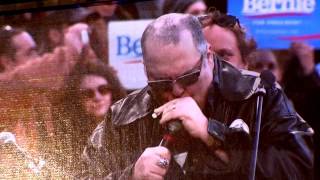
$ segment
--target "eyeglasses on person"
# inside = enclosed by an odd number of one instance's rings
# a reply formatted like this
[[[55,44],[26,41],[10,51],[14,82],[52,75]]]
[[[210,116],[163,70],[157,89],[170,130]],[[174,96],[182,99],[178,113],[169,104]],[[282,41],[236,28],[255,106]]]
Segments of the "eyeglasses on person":
[[[95,89],[80,89],[80,90],[82,97],[86,98],[90,98],[90,99],[95,97],[96,96],[96,92],[100,93],[101,95],[105,95],[111,92],[111,88],[107,85],[101,85],[99,86]]]
[[[185,88],[197,82],[201,73],[203,59],[203,55],[201,55],[201,56],[197,64],[198,64],[191,72],[180,76],[173,80],[169,79],[155,80],[148,81],[148,85],[151,89],[152,91],[159,92],[169,92],[173,90],[173,85],[176,83]]]
[[[241,27],[239,19],[235,16],[231,15],[222,14],[217,10],[214,8],[209,8],[208,13],[204,15],[197,16],[198,20],[199,20],[203,27],[210,25],[215,24],[219,26],[227,28],[231,28],[238,24],[239,28],[241,28]]]

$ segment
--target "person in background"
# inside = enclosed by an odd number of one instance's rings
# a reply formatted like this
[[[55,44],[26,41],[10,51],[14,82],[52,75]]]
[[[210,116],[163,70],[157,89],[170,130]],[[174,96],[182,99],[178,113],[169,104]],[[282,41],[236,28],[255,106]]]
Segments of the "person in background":
[[[7,72],[12,70],[18,66],[23,64],[30,60],[31,60],[38,57],[38,54],[36,50],[36,44],[35,42],[29,33],[20,29],[15,29],[8,25],[1,27],[0,32],[0,40],[2,44],[0,48],[0,73],[2,73]]]
[[[249,70],[260,72],[264,70],[270,70],[275,76],[278,82],[283,86],[284,90],[288,97],[292,102],[297,111],[311,126],[315,131],[314,137],[315,153],[314,159],[315,165],[315,179],[319,179],[319,172],[320,164],[319,160],[320,138],[319,132],[320,128],[318,108],[320,107],[320,98],[319,94],[320,90],[320,75],[316,68],[314,53],[314,49],[308,44],[300,42],[293,42],[289,50],[289,54],[287,53],[281,58],[284,69],[280,70],[279,64],[274,53],[270,50],[258,50],[250,54],[249,66]]]
[[[74,65],[80,60],[85,57],[95,57],[94,53],[90,49],[88,46],[88,42],[83,42],[82,35],[81,37],[82,32],[88,32],[88,25],[83,23],[78,23],[68,27],[65,31],[64,36],[64,41],[63,45],[56,47],[53,52],[44,54],[40,56],[35,56],[38,54],[35,50],[36,45],[33,40],[31,36],[28,36],[29,39],[20,42],[21,44],[20,48],[24,51],[16,51],[19,49],[11,49],[5,53],[9,54],[12,50],[19,59],[23,59],[25,63],[21,63],[19,66],[15,66],[12,70],[1,74],[0,80],[7,82],[12,81],[20,81],[19,85],[22,86],[22,85],[52,89],[58,89],[62,87],[65,76],[69,74]],[[24,30],[24,35],[28,34]],[[5,56],[8,57],[15,58],[12,56]],[[11,61],[15,61],[12,58]]]
[[[265,70],[268,70],[272,72],[276,79],[276,81],[280,83],[282,79],[282,72],[278,63],[277,59],[275,55],[271,50],[260,49],[253,52],[249,55],[248,62],[248,69],[252,71],[255,71],[260,73]]]
[[[108,3],[106,4],[91,6],[85,8],[67,9],[52,11],[47,12],[47,15],[41,18],[41,28],[39,31],[37,38],[39,41],[39,48],[41,53],[52,52],[55,48],[64,44],[64,33],[69,26],[76,23],[85,23],[89,26],[88,30],[88,34],[90,41],[90,46],[98,59],[105,63],[108,63],[108,31],[107,33],[109,20],[113,20],[116,18],[114,14],[117,8],[117,4],[113,3]]]
[[[246,34],[244,28],[240,24],[239,20],[235,16],[223,14],[213,8],[208,10],[208,14],[203,16],[199,17],[203,27],[203,31],[206,39],[213,49],[212,49],[216,54],[240,69],[247,69],[248,64],[247,59],[250,53],[256,49],[256,42],[252,39],[247,40]]]
[[[87,23],[90,28],[90,45],[96,55],[98,59],[107,64],[109,64],[109,45],[108,34],[109,22],[113,20],[127,20],[134,19],[136,16],[135,7],[131,6],[125,9],[124,6],[118,6],[118,4],[112,1],[101,4],[88,7],[83,11],[76,12],[75,15],[82,16],[81,21]]]
[[[207,9],[207,7],[204,1],[202,0],[179,0],[175,1],[169,0],[165,0],[163,3],[163,11],[162,9],[163,14],[172,13],[183,13],[195,15],[200,15],[205,13]]]
[[[34,37],[38,45],[38,50],[40,54],[49,53],[49,52],[53,52],[56,47],[59,47],[64,45],[64,33],[67,29],[67,28],[73,24],[79,23],[81,19],[81,18],[85,15],[81,14],[83,8],[78,8],[76,9],[71,9],[51,11],[47,11],[45,16],[39,18],[39,29],[35,35]]]
[[[315,180],[320,178],[320,123],[319,121],[320,117],[319,111],[320,103],[320,72],[318,67],[317,69],[316,59],[315,60],[314,48],[306,43],[300,42],[293,42],[290,47],[289,54],[290,57],[285,67],[284,71],[282,84],[285,92],[290,99],[293,103],[297,111],[311,126],[315,131],[314,139],[315,151]]]
[[[0,80],[0,115],[0,132],[10,132],[15,135],[17,144],[25,151],[33,157],[44,159],[46,163],[45,166],[51,168],[39,177],[47,178],[49,177],[60,178],[65,176],[64,170],[57,165],[51,156],[56,149],[55,143],[57,143],[55,133],[54,120],[52,117],[52,107],[51,98],[57,95],[62,87],[65,78],[79,59],[85,44],[81,39],[81,31],[87,31],[87,25],[83,24],[75,24],[67,29],[64,36],[65,40],[63,45],[58,47],[51,53],[39,56],[35,49],[36,45],[30,35],[24,30],[19,31],[14,28],[6,28],[2,34],[18,31],[18,34],[12,36],[11,41],[8,39],[2,42],[8,42],[8,47],[1,50],[1,58],[5,58],[8,62],[23,62],[10,70],[8,69],[0,74]],[[11,177],[22,178],[24,173],[20,174],[16,173],[15,169],[19,169],[23,170],[24,164],[17,163],[12,165],[5,177]],[[4,151],[2,155],[8,154],[10,158],[11,151]],[[5,159],[1,162],[7,162]],[[10,159],[15,161],[15,158]],[[28,173],[27,168],[25,172]],[[0,47],[6,47],[5,45]]]
[[[91,137],[85,149],[83,156],[85,167],[82,178],[131,179],[247,179],[250,172],[251,142],[253,135],[255,120],[255,110],[257,97],[255,93],[259,83],[259,77],[247,71],[241,71],[213,54],[212,49],[205,40],[200,22],[197,17],[185,14],[167,14],[158,18],[146,27],[141,40],[145,71],[148,79],[148,86],[129,95],[113,105],[102,123],[98,125]],[[313,166],[312,131],[307,123],[298,116],[282,91],[272,83],[266,89],[262,118],[257,168],[256,179],[310,179]],[[175,128],[183,128],[176,132],[175,140],[171,145],[166,132],[166,127],[172,129],[173,124]],[[162,137],[170,145],[162,145]]]
[[[79,167],[80,157],[83,150],[90,135],[98,124],[102,121],[112,104],[126,95],[125,89],[121,86],[120,82],[112,68],[98,61],[88,61],[86,62],[79,62],[71,73],[66,81],[66,87],[64,95],[54,103],[58,104],[53,107],[60,107],[54,110],[53,117],[56,121],[55,130],[55,134],[59,135],[59,140],[61,147],[61,154],[57,154],[57,160],[61,157],[69,157],[71,162],[60,163],[63,164],[68,164],[70,173],[76,172]]]
[[[96,6],[92,6],[87,9],[88,10],[88,14],[83,20],[89,24],[91,31],[90,35],[91,45],[97,56],[103,62],[108,64],[109,62],[109,55],[108,28],[109,22],[114,16],[117,6],[117,4],[111,3],[112,4],[107,4]]]

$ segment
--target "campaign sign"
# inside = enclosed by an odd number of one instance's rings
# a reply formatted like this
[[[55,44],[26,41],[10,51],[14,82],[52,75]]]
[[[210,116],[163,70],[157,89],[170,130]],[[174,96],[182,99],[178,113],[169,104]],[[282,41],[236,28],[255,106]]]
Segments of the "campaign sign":
[[[291,41],[303,41],[317,48],[320,48],[320,6],[316,0],[228,0],[228,14],[233,15],[238,17],[241,23],[246,29],[249,35],[257,41],[259,48],[284,49],[289,48]]]
[[[111,65],[117,70],[117,74],[123,86],[127,89],[131,90],[141,88],[147,84],[147,80],[142,62],[141,37],[143,32],[146,27],[152,20],[137,20],[133,21],[114,21],[109,23],[108,35],[109,41],[109,61]]]

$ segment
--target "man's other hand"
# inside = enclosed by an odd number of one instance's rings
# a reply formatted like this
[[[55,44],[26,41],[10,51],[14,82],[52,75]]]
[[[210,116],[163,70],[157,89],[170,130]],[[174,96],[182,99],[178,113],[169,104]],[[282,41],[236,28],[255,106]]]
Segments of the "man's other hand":
[[[133,179],[136,180],[163,180],[166,173],[168,169],[171,158],[171,156],[170,152],[167,148],[159,146],[157,147],[153,147],[145,149],[145,150],[139,158],[135,164],[133,172]]]

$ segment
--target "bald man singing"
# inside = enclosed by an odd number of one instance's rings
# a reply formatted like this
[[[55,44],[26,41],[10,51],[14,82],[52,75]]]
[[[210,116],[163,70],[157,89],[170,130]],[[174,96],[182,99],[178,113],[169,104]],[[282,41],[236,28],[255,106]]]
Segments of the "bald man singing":
[[[84,152],[83,157],[85,167],[81,177],[88,179],[204,179],[247,179],[250,171],[250,164],[251,150],[255,120],[256,92],[261,79],[257,74],[247,71],[241,71],[214,55],[212,48],[205,40],[200,23],[196,17],[190,15],[176,14],[168,14],[160,17],[147,26],[141,40],[145,71],[148,79],[148,85],[142,89],[136,91],[114,104],[105,119],[94,131]],[[298,116],[280,88],[273,83],[266,87],[265,100],[263,106],[262,119],[256,178],[261,179],[310,179],[313,166],[312,129]],[[173,133],[170,129],[172,126],[178,130]]]

